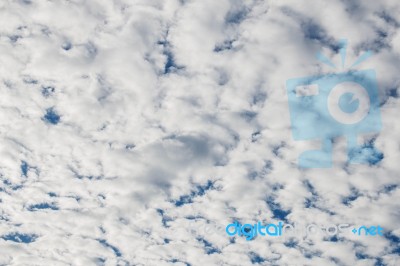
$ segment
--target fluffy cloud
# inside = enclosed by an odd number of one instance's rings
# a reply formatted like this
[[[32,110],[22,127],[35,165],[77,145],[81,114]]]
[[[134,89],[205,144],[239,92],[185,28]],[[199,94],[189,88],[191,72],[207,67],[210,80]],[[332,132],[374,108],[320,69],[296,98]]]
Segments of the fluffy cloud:
[[[400,5],[395,1],[368,2],[338,1],[305,3],[297,1],[139,1],[116,0],[89,1],[39,1],[21,0],[0,2],[0,76],[2,80],[0,104],[0,165],[1,191],[0,264],[9,265],[310,265],[397,265],[399,253],[399,200],[398,163],[400,126],[395,121],[399,110],[398,63],[400,43],[397,16]],[[317,60],[314,55],[320,51],[336,64],[340,66],[339,39],[348,39],[347,66],[368,49],[375,55],[355,69],[374,68],[377,74],[383,127],[380,133],[359,137],[368,152],[380,151],[383,155],[368,165],[347,165],[345,138],[334,139],[333,168],[300,170],[297,159],[302,152],[320,146],[319,141],[299,142],[293,141],[285,82],[290,78],[335,72]],[[260,237],[248,242],[242,237],[228,237],[224,227],[235,220],[245,223],[284,221],[288,223],[379,225],[385,229],[383,237],[357,237],[349,235],[335,238],[323,237],[291,239]]]

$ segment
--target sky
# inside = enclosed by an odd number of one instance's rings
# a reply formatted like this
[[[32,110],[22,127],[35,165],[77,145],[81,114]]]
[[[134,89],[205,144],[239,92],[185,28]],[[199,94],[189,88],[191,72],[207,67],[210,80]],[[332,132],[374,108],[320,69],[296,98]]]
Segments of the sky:
[[[190,0],[2,0],[0,7],[0,265],[171,265],[182,266],[211,265],[340,265],[365,266],[400,265],[400,181],[400,125],[397,121],[400,108],[400,19],[400,2],[393,0],[372,1],[338,0],[330,1]],[[377,93],[374,99],[380,112],[381,131],[356,134],[361,155],[370,158],[365,164],[348,163],[346,137],[333,138],[332,165],[326,168],[301,168],[298,159],[303,152],[320,148],[321,139],[295,140],[289,104],[287,81],[293,78],[323,76],[349,71],[355,72],[370,69],[374,70]],[[228,236],[226,226],[236,221],[243,223],[270,223],[334,225],[348,224],[348,232],[332,237],[326,235],[285,237],[258,236],[249,241],[243,236]],[[363,225],[383,227],[383,235],[356,236],[349,230]],[[309,130],[322,133],[326,126],[322,116]],[[345,38],[347,42],[345,67],[341,68],[341,41]],[[350,65],[366,52],[374,54],[356,67]],[[319,52],[337,67],[333,68],[317,58]]]

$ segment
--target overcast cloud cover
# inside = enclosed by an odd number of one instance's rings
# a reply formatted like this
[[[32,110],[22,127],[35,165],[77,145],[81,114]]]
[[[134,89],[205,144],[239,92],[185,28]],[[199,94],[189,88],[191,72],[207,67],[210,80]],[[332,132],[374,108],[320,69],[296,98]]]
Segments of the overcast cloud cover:
[[[400,139],[399,110],[400,60],[400,4],[397,0],[365,1],[345,0],[341,1],[137,0],[1,0],[0,5],[0,238],[0,265],[370,265],[399,265]],[[354,69],[375,69],[378,81],[383,128],[381,132],[359,138],[382,152],[383,158],[369,165],[350,165],[346,163],[346,141],[339,138],[334,142],[334,164],[332,168],[301,170],[296,162],[302,151],[313,149],[319,143],[293,141],[285,83],[287,79],[336,71],[316,60],[315,54],[321,51],[336,64],[341,64],[337,43],[342,38],[348,39],[348,62],[354,62],[364,51],[372,50],[375,55]],[[292,239],[260,237],[248,242],[244,237],[228,237],[224,227],[235,220],[252,223],[257,221],[299,223],[378,225],[384,227],[384,237],[353,237],[349,235],[333,238],[321,237]]]

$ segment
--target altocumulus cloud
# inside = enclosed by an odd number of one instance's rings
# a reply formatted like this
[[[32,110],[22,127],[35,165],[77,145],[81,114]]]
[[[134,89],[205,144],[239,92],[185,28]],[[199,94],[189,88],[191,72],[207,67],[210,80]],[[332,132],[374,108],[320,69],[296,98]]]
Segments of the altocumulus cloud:
[[[400,4],[396,1],[284,1],[140,0],[36,1],[21,0],[0,2],[0,153],[0,265],[352,265],[399,265],[399,189],[400,123],[396,123],[399,111]],[[300,153],[313,147],[314,143],[299,143],[292,140],[285,82],[289,78],[325,73],[333,71],[314,59],[319,50],[336,63],[340,61],[338,39],[349,38],[348,61],[354,61],[363,51],[370,50],[375,54],[359,68],[374,68],[377,72],[383,129],[379,134],[364,137],[364,153],[375,155],[368,165],[350,165],[346,163],[345,141],[335,140],[334,166],[329,169],[300,170],[297,166],[297,158]],[[276,221],[330,224],[342,223],[380,225],[386,233],[378,238],[318,237],[312,240],[269,238],[259,238],[249,241],[242,237],[228,238],[224,227],[235,220],[245,222]]]

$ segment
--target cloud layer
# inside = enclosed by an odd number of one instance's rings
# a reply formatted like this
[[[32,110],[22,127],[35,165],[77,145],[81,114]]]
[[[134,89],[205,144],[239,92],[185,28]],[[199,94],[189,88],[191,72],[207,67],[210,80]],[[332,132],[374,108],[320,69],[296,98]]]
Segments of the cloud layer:
[[[349,1],[310,2],[292,1],[238,1],[85,0],[41,1],[20,0],[1,2],[0,45],[0,180],[0,265],[372,265],[397,265],[399,261],[399,186],[400,124],[396,122],[399,110],[399,87],[400,23],[397,19],[400,9],[398,1],[363,2]],[[383,156],[368,165],[347,165],[346,142],[343,137],[334,140],[334,164],[331,169],[298,169],[298,156],[304,151],[318,147],[318,141],[300,142],[293,141],[285,82],[290,78],[329,73],[336,71],[316,60],[315,54],[320,51],[336,64],[340,66],[339,39],[349,39],[347,63],[354,62],[364,51],[371,50],[375,55],[354,69],[376,69],[383,127],[382,132],[359,137],[369,153],[376,148]],[[322,236],[309,239],[258,238],[247,242],[244,237],[229,238],[224,227],[235,220],[245,223],[284,221],[289,223],[352,224],[380,225],[386,230],[383,237],[351,237],[327,238]]]

